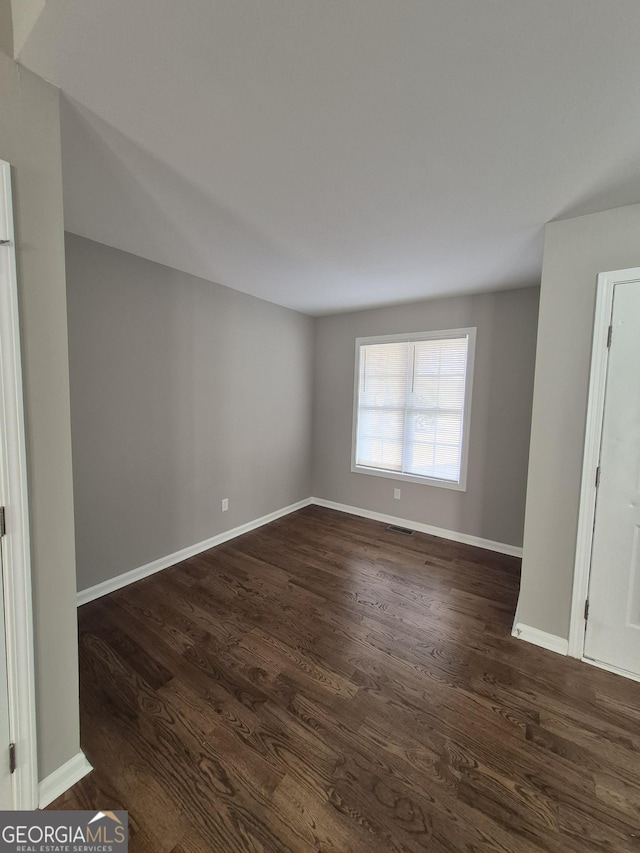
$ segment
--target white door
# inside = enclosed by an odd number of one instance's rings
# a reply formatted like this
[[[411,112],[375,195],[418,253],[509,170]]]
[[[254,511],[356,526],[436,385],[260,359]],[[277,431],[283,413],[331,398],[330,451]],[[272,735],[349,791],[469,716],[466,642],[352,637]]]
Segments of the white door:
[[[589,590],[589,603],[584,652],[585,657],[617,668],[640,677],[640,282],[632,281],[614,285],[613,303],[600,457],[600,474],[597,495]]]

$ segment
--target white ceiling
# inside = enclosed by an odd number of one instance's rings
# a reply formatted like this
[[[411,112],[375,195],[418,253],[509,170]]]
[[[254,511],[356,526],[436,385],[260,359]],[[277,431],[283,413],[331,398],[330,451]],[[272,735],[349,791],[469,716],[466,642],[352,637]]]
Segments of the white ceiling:
[[[444,295],[524,286],[540,281],[543,224],[551,219],[640,201],[640,2],[634,0],[82,0],[49,0],[19,56],[21,63],[63,89],[63,154],[66,225],[70,231],[292,308],[318,314]]]

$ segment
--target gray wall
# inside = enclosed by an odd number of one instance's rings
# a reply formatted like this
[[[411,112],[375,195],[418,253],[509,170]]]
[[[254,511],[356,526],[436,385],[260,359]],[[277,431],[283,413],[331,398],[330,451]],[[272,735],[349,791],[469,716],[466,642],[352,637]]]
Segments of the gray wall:
[[[72,491],[64,252],[58,91],[34,75],[18,67],[6,53],[0,53],[0,157],[13,165],[19,294],[21,321],[28,477],[31,530],[39,774],[43,779],[79,751],[78,689],[73,508]],[[7,22],[7,0],[1,0],[3,24]]]
[[[527,289],[437,300],[326,317],[316,321],[313,494],[319,497],[516,546],[522,545],[522,539],[539,288]],[[467,327],[477,326],[476,357],[472,407],[467,492],[463,492],[351,472],[351,455],[355,338],[363,336]],[[393,488],[401,487],[401,501],[393,499]]]
[[[549,223],[546,228],[539,325],[521,589],[518,616],[520,622],[561,637],[568,637],[583,454],[597,273],[640,266],[640,205],[632,205],[572,219]]]
[[[6,4],[11,6],[12,11],[13,25],[14,56],[20,58],[21,51],[29,35],[46,4],[46,0],[12,0]]]
[[[81,590],[310,496],[310,459],[313,320],[309,317],[68,233],[66,244],[78,586]],[[230,511],[221,513],[221,498],[229,498]]]

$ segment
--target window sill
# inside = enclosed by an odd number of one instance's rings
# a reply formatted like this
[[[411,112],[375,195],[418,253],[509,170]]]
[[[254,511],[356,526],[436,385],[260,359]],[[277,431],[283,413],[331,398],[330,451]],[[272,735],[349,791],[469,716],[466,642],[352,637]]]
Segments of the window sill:
[[[424,477],[408,474],[388,471],[360,466],[352,465],[351,470],[353,473],[364,474],[377,477],[415,483],[426,486],[431,486],[441,488],[445,488],[458,491],[466,491],[466,482],[462,481],[458,482],[443,479]]]

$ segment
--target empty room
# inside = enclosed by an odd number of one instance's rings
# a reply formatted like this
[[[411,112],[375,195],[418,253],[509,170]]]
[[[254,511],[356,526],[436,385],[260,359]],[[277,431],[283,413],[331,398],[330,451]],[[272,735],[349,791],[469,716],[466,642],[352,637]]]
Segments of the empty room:
[[[628,0],[0,0],[0,535],[3,582],[0,724],[0,842],[8,850],[129,850],[135,853],[482,851],[516,853],[640,851],[640,107],[640,6]]]

